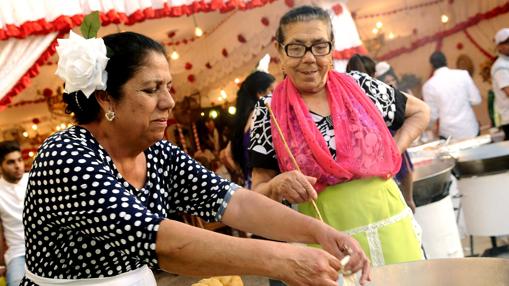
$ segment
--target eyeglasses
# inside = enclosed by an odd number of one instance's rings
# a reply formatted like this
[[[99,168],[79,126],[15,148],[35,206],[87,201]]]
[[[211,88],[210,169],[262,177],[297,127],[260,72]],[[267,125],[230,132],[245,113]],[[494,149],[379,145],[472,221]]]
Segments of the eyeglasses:
[[[301,58],[309,51],[315,56],[324,56],[330,54],[332,47],[332,42],[320,42],[310,45],[312,46],[305,46],[307,45],[293,43],[285,45],[281,43],[279,44],[284,48],[285,52],[288,57],[297,58]]]

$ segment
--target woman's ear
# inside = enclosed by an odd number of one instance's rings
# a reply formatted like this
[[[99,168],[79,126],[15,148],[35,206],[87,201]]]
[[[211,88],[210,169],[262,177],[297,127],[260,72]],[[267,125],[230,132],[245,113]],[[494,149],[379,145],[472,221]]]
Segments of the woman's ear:
[[[99,105],[104,113],[112,110],[113,103],[111,98],[107,92],[105,91],[100,90],[96,90],[94,94]]]

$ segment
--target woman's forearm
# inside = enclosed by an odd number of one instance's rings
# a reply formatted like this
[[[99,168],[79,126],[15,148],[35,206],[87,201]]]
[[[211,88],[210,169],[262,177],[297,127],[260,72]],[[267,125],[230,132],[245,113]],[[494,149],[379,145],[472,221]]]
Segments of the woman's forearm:
[[[317,219],[300,214],[292,209],[252,191],[242,189],[237,191],[231,200],[223,216],[223,222],[228,225],[234,228],[253,233],[276,240],[307,243],[317,243],[315,235],[323,230],[323,226]]]
[[[160,266],[163,270],[173,273],[195,276],[212,276],[236,274],[241,275],[259,275],[276,277],[276,275],[272,269],[281,259],[280,252],[281,246],[275,242],[245,239],[225,235],[190,226],[176,221],[166,220],[161,222],[157,237],[156,248]]]
[[[405,120],[401,128],[399,129],[394,137],[395,140],[400,152],[404,152],[410,145],[427,127],[430,119],[430,110],[426,103],[412,96],[408,96],[405,113]]]

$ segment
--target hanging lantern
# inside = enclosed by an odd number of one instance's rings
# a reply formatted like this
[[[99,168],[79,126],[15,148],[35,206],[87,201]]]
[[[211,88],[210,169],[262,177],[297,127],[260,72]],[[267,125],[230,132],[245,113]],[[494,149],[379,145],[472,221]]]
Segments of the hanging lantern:
[[[185,69],[187,70],[191,70],[193,66],[190,62],[186,62],[185,65]]]
[[[192,83],[195,82],[195,76],[193,74],[189,74],[191,75],[188,75],[187,80],[188,78],[188,81]]]

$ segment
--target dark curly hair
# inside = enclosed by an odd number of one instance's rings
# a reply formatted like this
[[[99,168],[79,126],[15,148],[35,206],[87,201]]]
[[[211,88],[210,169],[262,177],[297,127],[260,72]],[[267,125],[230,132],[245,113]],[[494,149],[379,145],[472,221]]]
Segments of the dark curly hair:
[[[122,87],[128,80],[132,78],[136,71],[143,65],[147,55],[150,52],[156,52],[166,56],[166,50],[161,44],[143,35],[132,32],[123,32],[113,34],[103,37],[107,50],[107,56],[109,59],[106,68],[108,75],[106,92],[115,100],[119,100],[122,96]],[[84,124],[96,121],[100,112],[100,107],[94,95],[95,92],[87,99],[81,91],[63,94],[63,99],[66,104],[66,114],[74,113],[77,124]]]
[[[4,160],[6,155],[10,154],[8,153],[16,152],[16,151],[20,152],[21,150],[19,143],[16,141],[2,141],[4,142],[0,142],[0,164],[3,163]]]

